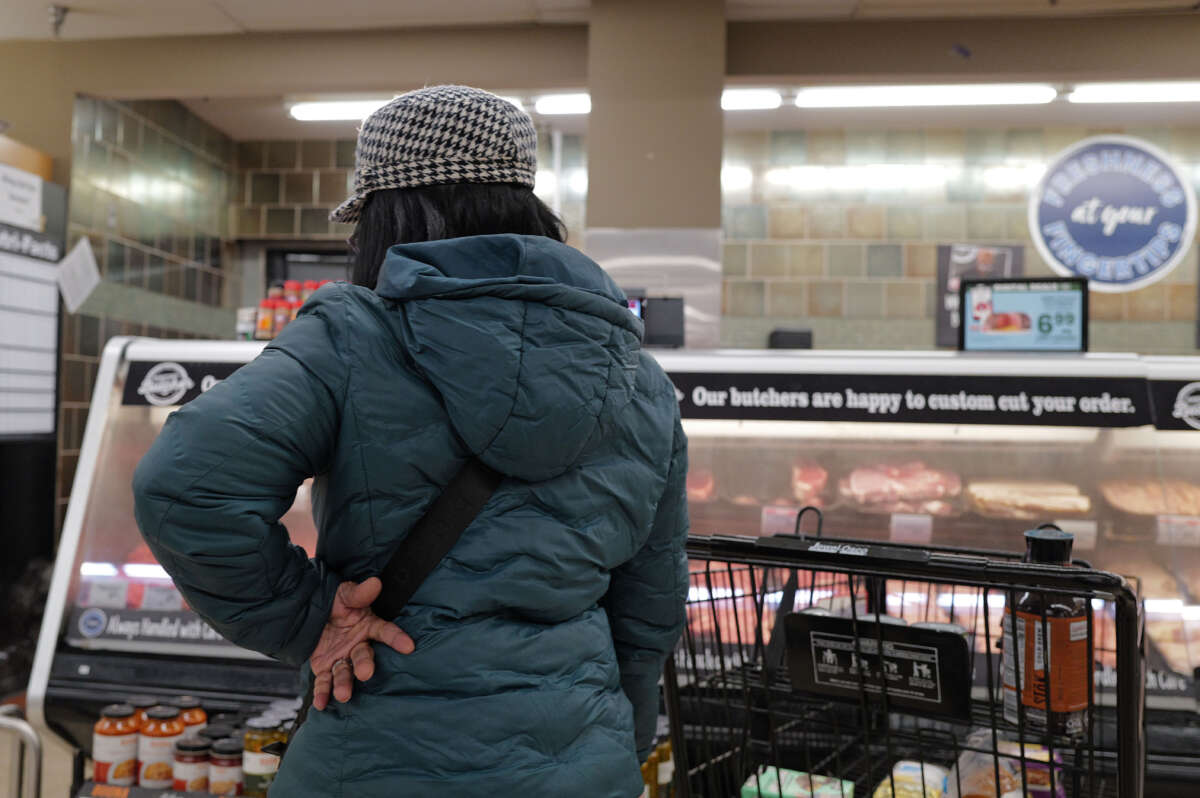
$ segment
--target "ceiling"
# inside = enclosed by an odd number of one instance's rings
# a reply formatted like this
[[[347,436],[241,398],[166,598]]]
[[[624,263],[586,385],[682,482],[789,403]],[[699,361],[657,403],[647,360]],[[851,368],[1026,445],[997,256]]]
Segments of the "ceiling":
[[[296,31],[315,31],[470,25],[582,23],[587,21],[590,0],[100,0],[86,0],[77,5],[67,0],[70,9],[61,28],[62,39],[83,39]],[[876,19],[1059,16],[1182,11],[1195,10],[1196,0],[726,0],[730,20],[824,19]],[[49,4],[43,0],[6,0],[0,23],[0,39],[51,39]]]

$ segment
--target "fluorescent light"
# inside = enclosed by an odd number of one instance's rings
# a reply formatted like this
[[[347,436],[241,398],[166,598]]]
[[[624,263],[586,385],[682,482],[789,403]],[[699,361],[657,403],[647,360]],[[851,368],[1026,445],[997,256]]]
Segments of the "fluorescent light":
[[[576,168],[569,174],[567,182],[568,187],[571,192],[581,195],[586,194],[588,186],[588,174],[586,169],[582,168]]]
[[[1066,98],[1073,103],[1149,103],[1200,102],[1200,82],[1165,82],[1086,83],[1077,85]]]
[[[381,99],[301,102],[293,104],[288,110],[292,118],[301,121],[338,121],[361,120],[388,103],[392,98]]]
[[[1008,105],[1049,103],[1057,97],[1057,90],[1048,84],[963,84],[959,85],[918,85],[815,87],[802,88],[796,93],[795,106],[802,108],[825,108]]]
[[[840,166],[802,166],[775,168],[767,171],[765,176],[769,185],[785,187],[798,192],[841,192],[919,190],[940,188],[947,184],[959,171],[956,167],[934,164],[867,164]]]
[[[1183,600],[1177,599],[1144,599],[1144,609],[1147,614],[1170,615],[1182,615],[1184,608]]]
[[[990,167],[983,170],[982,177],[985,188],[992,191],[1015,191],[1029,188],[1035,185],[1045,170],[1044,164],[1030,164],[1021,166],[1000,166]]]
[[[573,93],[571,94],[562,94],[546,95],[536,98],[534,105],[536,113],[544,115],[559,115],[582,114],[590,113],[591,107],[590,95],[586,93]]]
[[[766,110],[779,108],[782,103],[782,96],[780,92],[772,89],[727,89],[722,92],[721,104],[722,110]]]
[[[157,564],[133,563],[123,565],[123,570],[126,576],[133,578],[141,578],[170,579],[170,577],[162,567]]]
[[[978,593],[967,594],[955,593],[938,595],[937,603],[939,607],[956,609],[961,607],[972,608],[982,608],[984,598]],[[989,608],[1002,608],[1005,603],[1005,596],[995,593],[988,593],[987,602]]]
[[[118,576],[118,570],[115,565],[110,563],[96,562],[83,562],[80,566],[80,575],[85,576]]]
[[[749,189],[753,182],[753,173],[751,169],[745,166],[728,165],[723,167],[721,171],[721,186],[724,191],[741,191]]]
[[[540,196],[551,195],[556,191],[557,185],[557,176],[551,169],[540,169],[536,171],[534,193]]]

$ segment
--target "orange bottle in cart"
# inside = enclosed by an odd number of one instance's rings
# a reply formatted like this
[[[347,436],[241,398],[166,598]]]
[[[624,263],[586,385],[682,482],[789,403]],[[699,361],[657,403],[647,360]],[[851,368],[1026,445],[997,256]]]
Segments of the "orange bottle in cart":
[[[94,725],[93,747],[94,773],[94,783],[122,786],[133,786],[137,778],[137,757],[140,725],[136,717],[134,708],[127,704],[116,704],[103,707],[100,720]]]
[[[297,280],[287,280],[284,284],[283,298],[290,304],[296,303],[300,301],[302,286],[301,282]]]
[[[257,311],[255,332],[254,335],[256,340],[268,340],[274,337],[274,300],[268,298],[261,300]]]
[[[277,337],[291,320],[291,308],[287,300],[273,300],[274,334]]]
[[[1016,606],[1004,610],[1002,664],[1003,686],[1003,713],[1007,721],[1018,725],[1022,719],[1028,730],[1075,737],[1086,732],[1089,667],[1092,657],[1092,643],[1087,630],[1087,599],[1028,591],[1018,595]],[[1073,535],[1054,527],[1026,531],[1026,562],[1065,566],[1070,564]]]
[[[185,727],[178,708],[160,705],[146,711],[146,721],[141,728],[138,746],[139,786],[154,789],[171,789],[173,782],[174,746],[183,736]]]

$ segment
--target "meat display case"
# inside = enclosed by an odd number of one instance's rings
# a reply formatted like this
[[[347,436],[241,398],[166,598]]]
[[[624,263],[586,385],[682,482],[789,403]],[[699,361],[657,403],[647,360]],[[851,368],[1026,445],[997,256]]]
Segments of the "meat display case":
[[[697,534],[791,534],[800,506],[820,507],[827,535],[1013,552],[1023,548],[1022,531],[1049,521],[1076,533],[1075,557],[1137,580],[1146,599],[1149,707],[1193,715],[1196,705],[1192,672],[1200,657],[1200,358],[1146,358],[1130,355],[968,355],[946,352],[775,352],[737,350],[708,352],[664,351],[655,354],[674,382],[690,444],[689,499],[692,528]],[[296,672],[224,641],[190,611],[143,545],[134,524],[130,486],[133,470],[173,408],[194,398],[259,353],[262,342],[167,341],[114,338],[104,350],[66,518],[29,690],[30,718],[35,724],[85,751],[99,707],[134,694],[197,695],[212,709],[242,707],[295,694]],[[294,540],[312,552],[316,537],[304,485],[284,521]],[[927,596],[928,618],[963,622],[955,611],[964,596]],[[896,614],[906,616],[903,592]]]

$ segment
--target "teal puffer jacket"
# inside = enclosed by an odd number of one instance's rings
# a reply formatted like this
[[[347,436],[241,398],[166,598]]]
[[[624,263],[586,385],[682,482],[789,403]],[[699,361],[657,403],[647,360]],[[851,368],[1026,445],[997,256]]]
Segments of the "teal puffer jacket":
[[[145,539],[192,607],[232,642],[296,665],[304,663],[318,640],[338,583],[377,575],[407,532],[472,454],[506,476],[499,489],[396,621],[416,642],[408,657],[376,645],[376,676],[357,685],[351,701],[311,715],[294,739],[271,796],[638,796],[639,762],[649,752],[657,711],[656,679],[683,626],[686,588],[686,446],[672,384],[639,345],[643,325],[626,308],[622,293],[597,265],[572,248],[544,238],[497,235],[398,246],[389,251],[375,292],[345,284],[323,287],[261,356],[171,416],[134,476],[137,520]],[[310,561],[279,523],[304,478],[315,475],[312,504],[319,535],[317,556]]]

